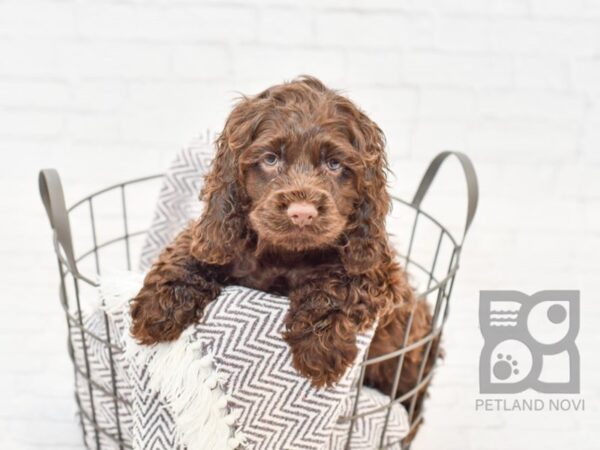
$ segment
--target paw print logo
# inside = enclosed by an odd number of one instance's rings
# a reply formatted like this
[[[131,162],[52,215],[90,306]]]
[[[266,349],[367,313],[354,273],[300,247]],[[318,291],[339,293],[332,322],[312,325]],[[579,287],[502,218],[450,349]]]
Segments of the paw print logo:
[[[579,327],[579,291],[541,291],[531,296],[515,291],[482,291],[480,297],[480,310],[479,315],[481,332],[484,338],[484,345],[480,358],[480,393],[517,393],[529,389],[547,393],[579,393],[579,355],[575,342]]]
[[[489,364],[490,370],[490,382],[496,385],[513,385],[522,381],[532,369],[533,365],[533,355],[527,346],[521,341],[514,339],[507,339],[498,343],[491,351]]]
[[[497,356],[497,360],[493,366],[493,370],[494,376],[498,379],[503,380],[507,380],[513,375],[519,375],[518,361],[512,358],[512,355],[509,354],[505,356],[500,352]]]

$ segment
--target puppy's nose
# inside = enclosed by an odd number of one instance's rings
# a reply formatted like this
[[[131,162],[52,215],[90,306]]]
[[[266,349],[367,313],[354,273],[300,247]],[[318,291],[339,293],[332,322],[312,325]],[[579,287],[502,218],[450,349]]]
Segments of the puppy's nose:
[[[294,224],[300,227],[310,224],[313,220],[318,214],[317,210],[313,204],[306,202],[293,202],[288,206],[287,210],[287,214],[291,220]]]

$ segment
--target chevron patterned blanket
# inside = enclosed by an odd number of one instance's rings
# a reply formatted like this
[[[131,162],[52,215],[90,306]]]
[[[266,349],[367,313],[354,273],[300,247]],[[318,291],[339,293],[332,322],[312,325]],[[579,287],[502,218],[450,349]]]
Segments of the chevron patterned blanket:
[[[201,323],[188,329],[178,341],[151,347],[142,347],[133,342],[127,332],[129,325],[128,300],[137,293],[141,284],[141,274],[128,272],[103,278],[99,290],[99,308],[86,313],[86,325],[105,334],[104,311],[108,316],[112,338],[125,351],[109,353],[106,347],[96,346],[87,353],[96,382],[109,388],[114,375],[127,407],[117,406],[109,395],[103,398],[102,390],[91,393],[95,398],[95,420],[112,434],[131,442],[134,449],[179,450],[243,448],[254,449],[373,449],[379,447],[387,410],[379,408],[389,402],[389,398],[375,390],[363,388],[358,400],[357,412],[374,411],[355,421],[351,431],[349,422],[340,423],[339,418],[353,413],[359,364],[351,368],[337,385],[332,388],[317,390],[293,369],[287,344],[282,340],[283,318],[287,311],[287,298],[235,286],[226,287],[219,298],[209,306]],[[140,271],[146,270],[161,250],[189,220],[201,212],[197,198],[203,175],[210,163],[212,152],[202,142],[182,150],[166,174],[153,221],[140,257]],[[399,442],[408,432],[408,422],[405,410],[398,403],[390,412],[383,445],[400,450]],[[83,409],[90,406],[90,391],[86,383],[80,383],[78,392]],[[372,332],[358,337],[359,362],[368,347]],[[90,449],[96,447],[90,417],[83,420]],[[74,338],[75,356],[81,358],[84,350],[83,342]],[[101,434],[102,448],[119,448],[106,437]]]

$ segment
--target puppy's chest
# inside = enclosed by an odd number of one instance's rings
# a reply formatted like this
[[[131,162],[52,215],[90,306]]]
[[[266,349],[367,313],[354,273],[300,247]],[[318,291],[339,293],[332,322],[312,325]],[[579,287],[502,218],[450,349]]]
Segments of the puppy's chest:
[[[279,295],[286,295],[297,286],[310,279],[320,270],[320,267],[300,265],[291,267],[280,264],[267,265],[261,264],[237,264],[232,269],[231,274],[231,283],[237,284],[251,288]]]
[[[232,273],[233,282],[250,288],[281,295],[287,295],[292,287],[292,282],[295,277],[291,272],[289,268],[275,267],[269,267],[259,266],[250,271],[246,270],[233,270]]]

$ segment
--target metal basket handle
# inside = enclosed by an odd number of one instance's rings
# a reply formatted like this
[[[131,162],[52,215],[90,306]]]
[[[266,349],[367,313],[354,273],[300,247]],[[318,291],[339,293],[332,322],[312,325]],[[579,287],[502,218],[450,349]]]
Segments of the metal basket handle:
[[[435,178],[440,167],[449,155],[454,155],[459,161],[464,173],[467,185],[467,212],[466,221],[462,238],[460,242],[461,247],[473,220],[477,209],[479,194],[478,182],[476,173],[473,165],[470,159],[466,154],[456,151],[445,151],[438,154],[431,162],[422,178],[412,201],[412,204],[415,208],[419,208],[432,183]]]
[[[54,232],[55,248],[58,257],[62,259],[67,266],[70,272],[77,278],[89,281],[86,277],[79,273],[74,252],[70,223],[64,197],[62,185],[58,172],[54,169],[42,169],[38,175],[40,195],[48,216],[50,224]],[[62,249],[65,258],[61,258],[60,249]]]

